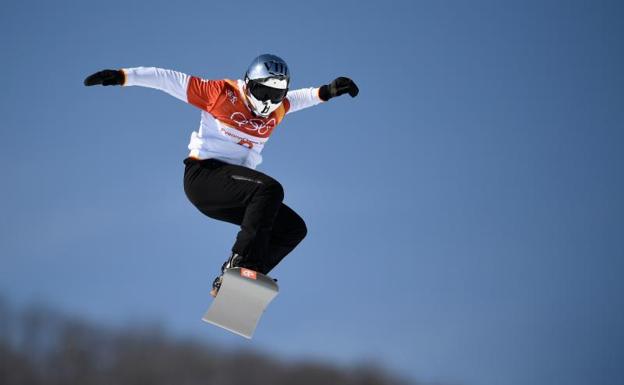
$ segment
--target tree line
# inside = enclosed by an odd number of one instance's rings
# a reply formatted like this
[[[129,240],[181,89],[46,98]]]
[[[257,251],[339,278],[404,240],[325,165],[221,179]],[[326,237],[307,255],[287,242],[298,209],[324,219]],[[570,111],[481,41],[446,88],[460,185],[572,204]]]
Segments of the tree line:
[[[168,335],[159,327],[146,327],[109,328],[65,315],[47,307],[35,306],[19,310],[14,309],[0,296],[0,384],[7,385],[202,385],[338,385],[407,385],[412,383],[394,376],[374,365],[347,367],[335,366],[325,363],[306,361],[288,363],[251,350],[225,351],[207,343]]]

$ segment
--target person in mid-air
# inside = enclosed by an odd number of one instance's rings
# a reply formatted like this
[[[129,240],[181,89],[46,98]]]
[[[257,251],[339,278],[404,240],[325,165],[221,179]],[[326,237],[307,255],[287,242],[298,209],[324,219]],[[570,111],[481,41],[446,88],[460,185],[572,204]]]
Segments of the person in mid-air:
[[[221,273],[213,282],[211,296],[217,296],[225,269],[241,266],[266,275],[302,241],[307,232],[305,223],[300,216],[283,202],[284,190],[277,180],[254,169],[262,162],[261,151],[275,128],[287,114],[312,106],[346,93],[354,98],[360,90],[350,78],[340,77],[321,87],[290,90],[290,74],[286,62],[276,55],[264,54],[254,59],[242,80],[208,80],[171,70],[151,67],[141,67],[99,71],[84,79],[85,86],[104,85],[142,86],[161,90],[202,110],[199,129],[192,133],[189,146],[190,154],[185,160],[184,189],[188,198],[199,211],[212,218],[241,226],[230,255],[221,268]]]

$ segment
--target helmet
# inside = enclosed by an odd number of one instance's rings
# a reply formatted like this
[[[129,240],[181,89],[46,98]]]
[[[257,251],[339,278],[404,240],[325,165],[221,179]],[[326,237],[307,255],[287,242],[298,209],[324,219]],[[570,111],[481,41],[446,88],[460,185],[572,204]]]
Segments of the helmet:
[[[290,80],[290,76],[287,64],[284,60],[277,56],[270,54],[263,54],[254,59],[245,74],[245,92],[248,103],[255,114],[262,117],[267,117],[280,106],[287,93]]]

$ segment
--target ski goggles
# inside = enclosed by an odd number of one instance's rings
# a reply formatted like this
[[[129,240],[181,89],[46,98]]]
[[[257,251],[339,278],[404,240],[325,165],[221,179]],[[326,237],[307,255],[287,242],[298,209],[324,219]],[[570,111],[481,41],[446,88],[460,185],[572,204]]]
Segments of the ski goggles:
[[[275,104],[280,103],[286,96],[288,89],[280,89],[271,87],[264,85],[259,82],[255,80],[249,80],[248,85],[249,92],[257,99],[261,101],[270,101]]]

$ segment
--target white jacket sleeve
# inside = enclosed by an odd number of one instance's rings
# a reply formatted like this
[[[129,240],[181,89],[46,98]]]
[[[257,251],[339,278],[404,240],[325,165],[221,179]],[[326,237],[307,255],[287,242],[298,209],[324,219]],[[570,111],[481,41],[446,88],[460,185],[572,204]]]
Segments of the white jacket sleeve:
[[[290,107],[287,112],[288,113],[294,112],[299,110],[313,106],[324,101],[318,97],[318,88],[314,88],[310,87],[312,88],[308,88],[293,90],[288,92],[286,97],[290,103]]]
[[[165,92],[185,102],[188,102],[187,93],[188,86],[191,76],[180,72],[153,67],[137,67],[135,68],[122,69],[125,75],[125,81],[124,86],[139,86],[157,89]]]

